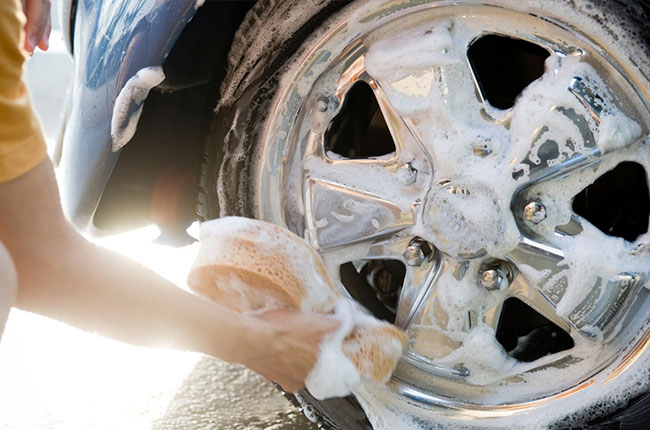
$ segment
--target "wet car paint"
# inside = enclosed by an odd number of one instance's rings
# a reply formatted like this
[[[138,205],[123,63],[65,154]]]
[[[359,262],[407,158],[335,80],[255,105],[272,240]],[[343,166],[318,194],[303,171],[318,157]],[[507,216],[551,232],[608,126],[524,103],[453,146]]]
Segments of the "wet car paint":
[[[162,65],[181,32],[196,12],[195,0],[132,0],[126,1],[98,0],[80,0],[77,5],[74,38],[74,50],[75,66],[69,112],[59,167],[59,179],[64,213],[80,228],[85,229],[89,227],[100,197],[120,153],[111,152],[111,121],[115,99],[127,81],[142,68]]]

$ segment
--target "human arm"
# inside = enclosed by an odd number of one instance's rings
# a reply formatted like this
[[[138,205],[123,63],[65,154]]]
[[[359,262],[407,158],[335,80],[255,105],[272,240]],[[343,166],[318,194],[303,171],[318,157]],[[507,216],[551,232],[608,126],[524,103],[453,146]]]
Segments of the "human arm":
[[[318,357],[320,341],[326,333],[335,328],[336,323],[325,317],[280,310],[253,316],[241,315],[184,291],[132,261],[88,242],[64,218],[60,205],[58,192],[51,163],[46,158],[35,168],[14,180],[0,184],[0,240],[5,243],[16,264],[19,286],[16,304],[19,308],[45,315],[82,329],[136,345],[159,346],[201,352],[229,361],[241,363],[292,391],[302,387],[304,380]]]

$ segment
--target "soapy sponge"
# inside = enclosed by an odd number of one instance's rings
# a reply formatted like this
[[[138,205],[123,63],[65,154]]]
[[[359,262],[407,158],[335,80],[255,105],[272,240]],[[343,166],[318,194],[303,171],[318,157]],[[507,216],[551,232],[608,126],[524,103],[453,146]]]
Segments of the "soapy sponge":
[[[298,309],[302,311],[332,315],[341,320],[341,328],[321,343],[321,356],[306,381],[307,387],[315,397],[324,398],[350,394],[362,378],[382,383],[389,379],[406,345],[406,334],[391,324],[375,319],[337,289],[329,277],[319,256],[304,240],[279,226],[247,218],[227,217],[202,223],[200,234],[201,247],[188,278],[188,284],[192,290],[216,302],[242,313],[275,307]]]

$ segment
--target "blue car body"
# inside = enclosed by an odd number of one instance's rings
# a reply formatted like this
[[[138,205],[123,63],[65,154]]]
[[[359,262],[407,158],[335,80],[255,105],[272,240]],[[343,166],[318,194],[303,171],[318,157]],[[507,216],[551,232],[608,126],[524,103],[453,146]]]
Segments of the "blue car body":
[[[195,0],[133,0],[125,1],[103,0],[77,0],[75,12],[73,46],[75,61],[74,80],[64,139],[59,164],[59,176],[64,212],[80,229],[89,227],[103,191],[119,156],[119,152],[112,152],[111,123],[116,98],[127,81],[141,69],[151,66],[161,66],[184,28],[195,14],[198,6]]]

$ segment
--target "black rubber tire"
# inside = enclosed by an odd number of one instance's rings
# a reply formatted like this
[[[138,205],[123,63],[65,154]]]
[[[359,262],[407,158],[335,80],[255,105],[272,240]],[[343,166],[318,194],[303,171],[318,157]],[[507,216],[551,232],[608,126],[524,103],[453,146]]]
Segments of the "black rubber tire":
[[[208,219],[229,215],[256,217],[253,202],[253,181],[249,181],[257,154],[260,118],[266,118],[279,80],[288,61],[294,56],[300,54],[304,40],[333,15],[346,7],[353,0],[311,0],[312,11],[298,23],[286,19],[292,8],[305,7],[306,0],[260,0],[247,15],[235,36],[228,63],[229,69],[221,89],[221,95],[209,136],[204,166],[201,173],[201,185],[198,210],[201,218]],[[297,396],[285,394],[296,405],[300,405],[309,417],[324,428],[352,430],[373,430],[371,425],[354,397],[318,401],[304,390]],[[601,17],[617,16],[629,22],[636,37],[644,39],[646,47],[650,47],[650,0],[591,0],[589,9],[600,23],[605,20]],[[650,429],[650,393],[632,400],[613,413],[583,424],[578,428],[603,429]],[[267,29],[274,26],[280,28],[290,26],[290,31],[272,31],[270,38]],[[552,427],[560,429],[568,428],[566,423],[558,422]],[[574,0],[563,0],[573,5]],[[650,77],[650,70],[645,70],[646,75]],[[568,418],[567,422],[576,422]]]

